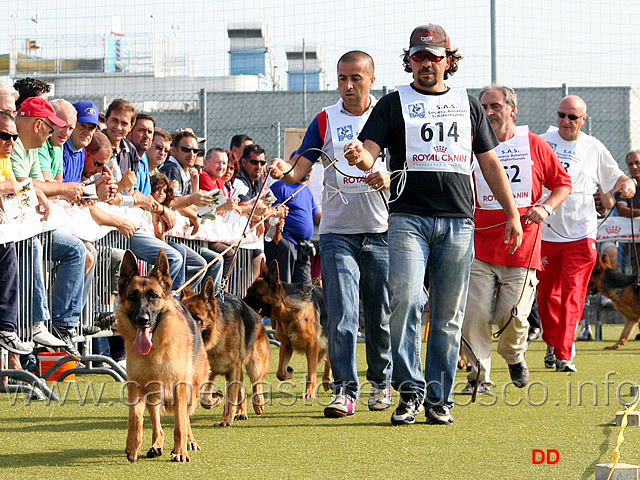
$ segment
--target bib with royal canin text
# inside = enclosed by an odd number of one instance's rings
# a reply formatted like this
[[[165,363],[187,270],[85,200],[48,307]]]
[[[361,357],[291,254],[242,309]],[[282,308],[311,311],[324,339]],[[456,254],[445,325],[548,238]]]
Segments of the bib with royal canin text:
[[[334,152],[333,153],[333,159],[343,155],[345,145],[350,142],[357,139],[361,129],[368,119],[371,109],[361,116],[348,115],[343,112],[343,103],[341,99],[334,105],[324,109],[327,115],[327,128],[330,130]],[[384,169],[380,158],[377,159],[372,168],[366,171],[362,171],[355,166],[351,166],[343,156],[336,163],[337,168],[335,172],[337,187],[340,191],[348,193],[366,193],[375,191],[363,180],[370,174]]]
[[[406,149],[406,167],[408,171],[447,172],[472,175],[470,106],[466,89],[451,89],[442,95],[426,95],[418,93],[409,84],[396,87],[399,93],[405,125]]]
[[[529,130],[527,126],[518,126],[515,134],[511,139],[500,143],[495,150],[509,179],[516,206],[520,208],[532,206],[532,162],[528,136]],[[483,175],[480,168],[476,168],[475,173],[477,197],[480,209],[501,210],[502,206],[496,200]]]

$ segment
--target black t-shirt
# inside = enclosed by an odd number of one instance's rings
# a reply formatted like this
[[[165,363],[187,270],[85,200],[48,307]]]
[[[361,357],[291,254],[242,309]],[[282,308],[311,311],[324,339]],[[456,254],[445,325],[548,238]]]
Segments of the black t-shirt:
[[[359,141],[372,140],[382,148],[388,148],[390,156],[390,170],[397,173],[392,174],[391,187],[391,196],[389,206],[391,213],[405,213],[423,216],[459,217],[473,218],[473,207],[474,203],[472,181],[471,177],[463,174],[447,172],[407,172],[406,184],[400,196],[396,200],[400,176],[399,171],[404,168],[406,156],[405,127],[399,93],[395,91],[381,98],[375,106],[359,137]],[[480,102],[474,97],[469,96],[472,143],[472,152],[477,153],[484,153],[496,147],[499,143]],[[412,85],[415,91],[424,95],[441,95],[447,92],[433,93],[417,89]]]

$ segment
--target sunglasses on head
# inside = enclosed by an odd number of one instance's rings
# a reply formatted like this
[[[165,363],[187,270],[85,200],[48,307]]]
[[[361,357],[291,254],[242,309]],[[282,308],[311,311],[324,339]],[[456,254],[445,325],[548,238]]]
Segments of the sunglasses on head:
[[[201,149],[199,148],[192,148],[184,146],[180,146],[178,147],[182,152],[187,153],[192,152],[197,155],[201,152]]]
[[[5,141],[14,140],[12,141],[16,142],[19,136],[18,134],[11,134],[7,132],[0,131],[0,140]]]
[[[260,160],[252,159],[248,159],[248,162],[255,166],[259,165],[264,166],[267,164],[266,160]]]
[[[587,114],[579,115],[579,116],[572,114],[567,114],[563,112],[558,111],[557,114],[559,118],[563,119],[566,117],[568,117],[570,121],[575,121],[585,116]]]
[[[441,61],[446,57],[436,55],[426,50],[422,50],[414,53],[409,57],[414,61],[418,63],[422,62],[426,59],[433,63],[437,63]]]
[[[157,150],[160,152],[164,153],[168,153],[169,152],[169,148],[167,148],[161,145],[155,144],[151,145]]]

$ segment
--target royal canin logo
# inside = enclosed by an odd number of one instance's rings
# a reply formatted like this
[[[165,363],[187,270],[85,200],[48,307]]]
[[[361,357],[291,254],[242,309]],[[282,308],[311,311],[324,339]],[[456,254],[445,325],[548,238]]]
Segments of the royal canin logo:
[[[606,233],[609,234],[617,234],[621,231],[621,227],[613,225],[611,226],[607,226],[605,229]]]
[[[443,153],[447,151],[447,147],[445,146],[438,146],[434,147],[434,149],[436,152]]]

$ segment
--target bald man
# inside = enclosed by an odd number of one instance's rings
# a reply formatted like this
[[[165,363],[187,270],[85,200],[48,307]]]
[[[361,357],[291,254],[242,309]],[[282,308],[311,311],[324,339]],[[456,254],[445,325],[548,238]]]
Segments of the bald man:
[[[543,270],[538,273],[538,298],[540,318],[544,332],[543,337],[548,346],[544,361],[546,368],[554,368],[560,372],[574,372],[578,369],[573,363],[576,327],[582,315],[590,275],[596,260],[596,245],[597,215],[595,207],[594,194],[599,190],[604,202],[612,202],[611,190],[619,192],[621,198],[632,198],[635,193],[635,181],[625,176],[608,150],[601,142],[580,131],[587,118],[587,106],[583,99],[574,95],[569,95],[560,102],[557,112],[558,130],[541,135],[552,147],[561,163],[571,177],[573,188],[571,194],[543,224],[541,250]]]

